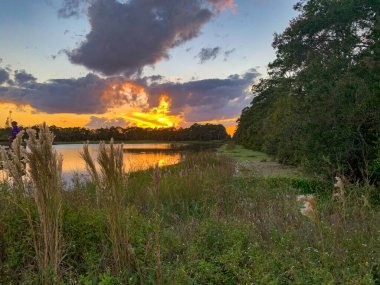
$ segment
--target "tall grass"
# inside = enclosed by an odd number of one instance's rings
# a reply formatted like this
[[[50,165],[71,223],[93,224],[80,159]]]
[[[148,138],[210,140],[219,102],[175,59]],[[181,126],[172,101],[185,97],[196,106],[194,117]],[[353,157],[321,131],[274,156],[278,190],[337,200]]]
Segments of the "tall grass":
[[[1,162],[2,166],[8,174],[10,179],[9,180],[13,189],[13,191],[16,195],[20,197],[25,194],[25,181],[24,177],[26,169],[26,150],[22,147],[23,137],[26,132],[22,131],[17,134],[11,145],[11,149],[12,150],[8,151],[3,147],[0,148],[0,152]]]
[[[82,159],[85,161],[86,165],[86,169],[95,185],[96,189],[96,203],[99,207],[102,196],[101,198],[102,192],[102,190],[104,186],[102,181],[101,181],[94,161],[90,154],[88,142],[83,145],[83,150],[81,154]]]
[[[60,265],[63,255],[63,239],[61,231],[62,225],[62,181],[61,177],[62,165],[62,157],[52,147],[54,136],[49,130],[46,124],[42,124],[39,131],[38,136],[35,130],[31,129],[27,130],[28,137],[27,144],[29,151],[26,153],[27,161],[29,165],[28,174],[30,178],[32,187],[32,194],[38,211],[39,221],[38,248],[36,254],[39,266],[43,274],[43,282],[47,284],[51,284],[53,280],[59,279],[60,273]]]
[[[1,149],[4,169],[8,172],[13,187],[7,198],[20,209],[26,216],[30,229],[38,267],[40,274],[40,282],[44,284],[52,284],[58,282],[60,275],[60,265],[63,255],[63,240],[61,231],[62,225],[62,198],[61,194],[62,188],[61,174],[62,166],[62,159],[52,147],[54,136],[49,130],[46,124],[42,124],[38,136],[35,130],[31,129],[27,130],[28,137],[27,144],[29,151],[24,150],[22,143],[23,131],[18,134],[12,144],[12,149],[8,151]],[[35,221],[33,217],[34,206],[36,205],[38,216],[38,221]],[[30,203],[30,195],[32,195],[34,201],[34,205]],[[28,165],[27,169],[25,166],[26,162]]]
[[[112,144],[108,146],[102,144],[96,158],[92,158],[84,145],[83,157],[93,171],[90,181],[78,180],[72,190],[63,192],[64,205],[65,271],[61,270],[61,280],[67,284],[301,284],[376,284],[380,282],[380,191],[374,187],[344,184],[344,206],[335,195],[332,181],[311,180],[306,178],[285,178],[249,176],[234,176],[234,164],[224,157],[207,152],[192,154],[186,153],[182,162],[177,165],[126,174],[123,169],[122,148]],[[8,212],[9,206],[5,200],[0,199],[0,249],[0,284],[28,284],[18,274],[8,278],[1,276],[1,272],[23,272],[27,277],[29,260],[18,261],[25,255],[28,235],[22,235],[24,228]],[[19,233],[21,245],[15,242],[13,233]]]
[[[107,217],[108,231],[112,247],[114,267],[115,272],[119,272],[129,267],[132,271],[136,271],[136,266],[133,249],[130,243],[130,234],[128,230],[128,210],[126,206],[125,198],[127,190],[127,184],[128,176],[124,169],[123,156],[123,145],[115,146],[112,139],[108,146],[102,142],[99,145],[99,150],[97,160],[100,170],[96,169],[95,163],[89,152],[88,144],[84,145],[81,155],[85,162],[88,170],[96,186],[97,203],[104,209]]]

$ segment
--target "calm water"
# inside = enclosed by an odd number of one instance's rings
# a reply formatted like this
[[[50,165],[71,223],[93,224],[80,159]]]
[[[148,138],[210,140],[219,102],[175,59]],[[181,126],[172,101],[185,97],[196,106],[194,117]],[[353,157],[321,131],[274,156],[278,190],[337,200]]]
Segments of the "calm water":
[[[180,161],[182,156],[179,150],[177,150],[170,144],[161,143],[157,144],[123,144],[124,156],[124,162],[125,170],[129,172],[131,171],[144,170],[153,167],[158,163],[160,167],[176,164]],[[63,166],[62,173],[65,180],[70,181],[74,173],[86,173],[85,164],[83,160],[80,156],[83,146],[82,144],[68,144],[66,145],[55,145],[54,147],[57,151],[59,153],[63,155]],[[98,150],[98,144],[93,144],[88,146],[94,161],[96,161]]]
[[[153,143],[147,143],[143,144],[123,144],[124,158],[124,166],[126,171],[129,172],[148,169],[155,166],[158,163],[160,167],[172,165],[179,163],[184,157],[184,153],[188,151],[201,151],[207,149],[214,149],[221,145],[217,143],[213,144],[208,143],[204,144],[185,144]],[[63,155],[63,164],[62,175],[68,186],[71,185],[72,178],[74,174],[87,174],[84,161],[79,155],[83,148],[83,144],[64,144],[52,146],[57,150],[57,152]],[[91,144],[89,147],[90,153],[96,163],[99,145],[97,144]],[[0,169],[0,179],[8,179],[8,177],[4,171]]]

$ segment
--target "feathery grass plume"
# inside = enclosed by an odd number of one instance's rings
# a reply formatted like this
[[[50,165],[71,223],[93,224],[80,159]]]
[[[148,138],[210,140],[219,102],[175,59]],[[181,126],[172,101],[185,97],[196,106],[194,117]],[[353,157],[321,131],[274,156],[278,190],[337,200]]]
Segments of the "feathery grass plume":
[[[0,147],[0,152],[1,160],[3,168],[9,176],[10,180],[16,195],[21,196],[25,194],[25,185],[24,181],[26,164],[26,150],[22,146],[24,131],[20,131],[16,136],[12,143],[12,148],[7,151],[4,147]]]
[[[28,181],[26,175],[26,169],[27,155],[26,150],[22,145],[23,140],[22,139],[26,131],[21,131],[16,136],[11,145],[11,149],[6,150],[2,145],[0,148],[1,165],[3,169],[8,175],[8,181],[11,190],[3,198],[18,208],[25,216],[28,224],[32,239],[33,247],[37,256],[40,251],[40,249],[36,226],[32,216],[31,206],[29,196],[27,192]]]
[[[86,168],[92,180],[95,184],[96,190],[96,202],[99,207],[100,201],[102,183],[100,181],[98,173],[94,162],[90,154],[89,149],[89,144],[88,142],[83,145],[83,150],[80,154],[81,158],[85,161]]]
[[[343,181],[340,177],[336,176],[335,178],[336,182],[335,181],[334,187],[339,189],[339,192],[338,193],[334,193],[333,196],[336,197],[343,199],[341,198],[343,198],[345,193],[344,189],[344,185]]]
[[[311,194],[307,194],[309,195],[298,195],[297,197],[297,201],[304,203],[303,204],[302,208],[300,209],[300,213],[305,216],[312,220],[316,224],[323,252],[326,252],[326,248],[325,241],[326,239],[324,233],[322,222],[318,213],[317,208],[317,204],[315,196]],[[323,256],[322,261],[323,265],[327,267],[327,261],[325,256]]]
[[[297,197],[297,201],[304,203],[303,204],[302,208],[300,209],[300,213],[305,216],[306,216],[314,221],[316,221],[318,220],[318,216],[316,210],[316,201],[314,195],[308,194],[310,195],[298,195]]]
[[[27,130],[28,137],[27,144],[30,151],[26,154],[29,165],[28,174],[30,178],[32,186],[32,192],[37,208],[39,219],[39,232],[37,232],[37,245],[36,256],[41,275],[41,280],[43,284],[52,284],[58,282],[60,274],[60,265],[62,258],[63,237],[61,232],[62,228],[62,182],[60,173],[60,169],[62,164],[62,159],[52,147],[54,136],[49,130],[47,125],[43,123],[37,136],[36,130],[30,129]]]
[[[97,172],[95,164],[88,151],[88,144],[85,144],[81,156],[85,161],[87,169],[97,188],[98,201],[98,205],[104,207],[107,216],[108,230],[112,248],[114,268],[117,273],[129,266],[132,270],[136,270],[136,266],[134,253],[130,243],[130,238],[128,230],[128,213],[125,199],[127,188],[128,175],[125,173],[123,159],[123,146],[114,146],[112,138],[108,147],[103,141],[99,145],[99,150],[97,160],[100,170]]]
[[[343,181],[341,177],[336,176],[335,178],[336,182],[334,183],[334,187],[339,189],[339,191],[333,193],[333,198],[337,199],[339,203],[339,212],[341,213],[343,220],[344,221],[345,221],[346,211],[347,210],[346,203],[345,186]]]

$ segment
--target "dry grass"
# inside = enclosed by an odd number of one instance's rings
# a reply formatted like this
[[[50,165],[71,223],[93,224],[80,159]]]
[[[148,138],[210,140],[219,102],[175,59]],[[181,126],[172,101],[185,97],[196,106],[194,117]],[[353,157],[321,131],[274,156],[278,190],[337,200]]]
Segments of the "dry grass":
[[[98,206],[100,205],[101,193],[103,185],[102,184],[99,177],[98,173],[96,169],[95,163],[92,158],[89,149],[88,141],[87,143],[83,145],[83,151],[81,154],[82,159],[85,161],[86,165],[87,172],[88,172],[93,182],[95,183],[96,187],[96,202]]]
[[[88,145],[85,143],[81,157],[85,160],[88,171],[93,181],[96,185],[97,204],[104,209],[107,216],[109,235],[112,247],[114,267],[115,272],[120,272],[128,267],[133,271],[137,271],[133,249],[130,243],[130,235],[128,231],[128,210],[126,206],[125,195],[126,197],[128,175],[124,172],[123,155],[123,147],[114,145],[112,139],[108,146],[103,142],[99,144],[99,151],[97,160],[100,170],[98,171],[88,149]]]
[[[42,273],[42,281],[47,284],[51,284],[59,279],[60,271],[60,264],[62,260],[63,239],[61,231],[62,225],[62,181],[61,177],[62,163],[62,158],[52,147],[54,136],[49,130],[45,123],[41,127],[37,137],[37,132],[29,128],[27,131],[28,136],[27,145],[30,151],[26,154],[29,167],[28,174],[31,180],[33,197],[37,206],[39,221],[39,230],[37,246],[38,248],[36,254],[39,267]]]
[[[62,223],[62,199],[61,195],[62,185],[61,175],[62,165],[62,159],[52,147],[54,136],[49,130],[45,123],[40,128],[38,135],[35,130],[30,129],[26,130],[29,137],[27,141],[28,151],[23,148],[22,143],[23,131],[18,134],[12,144],[12,149],[7,151],[2,147],[1,152],[4,168],[9,175],[10,182],[12,186],[12,190],[7,197],[11,203],[17,206],[26,216],[31,232],[33,245],[40,274],[40,282],[44,284],[50,284],[57,283],[60,277],[60,265],[63,255],[62,251],[63,245],[63,240],[61,231]],[[29,202],[31,194],[38,213],[38,221],[33,220],[33,206]],[[26,163],[30,164],[26,169]]]
[[[0,147],[0,154],[2,165],[4,169],[8,174],[11,185],[16,195],[22,197],[25,193],[25,181],[24,177],[26,169],[26,150],[22,147],[22,143],[24,134],[24,131],[20,131],[12,143],[12,148],[8,152],[4,147]]]

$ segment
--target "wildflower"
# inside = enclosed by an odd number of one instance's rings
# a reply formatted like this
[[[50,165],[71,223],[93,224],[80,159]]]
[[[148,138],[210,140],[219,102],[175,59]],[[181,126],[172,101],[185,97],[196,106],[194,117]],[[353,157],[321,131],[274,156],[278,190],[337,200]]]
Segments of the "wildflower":
[[[300,213],[303,215],[308,217],[313,220],[316,220],[317,216],[316,211],[316,201],[314,196],[309,194],[310,195],[298,195],[297,197],[297,201],[304,203],[300,210]]]

